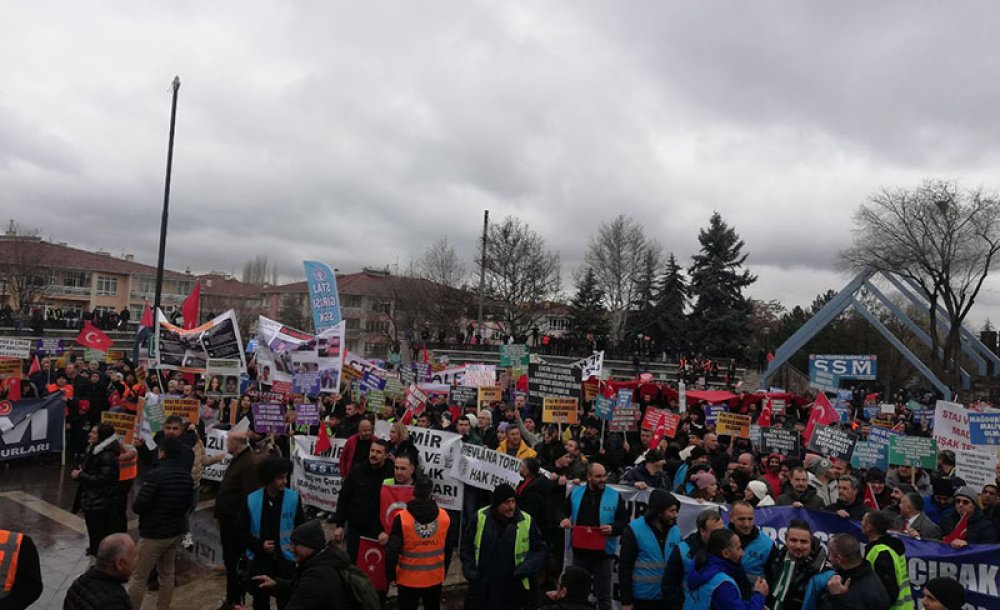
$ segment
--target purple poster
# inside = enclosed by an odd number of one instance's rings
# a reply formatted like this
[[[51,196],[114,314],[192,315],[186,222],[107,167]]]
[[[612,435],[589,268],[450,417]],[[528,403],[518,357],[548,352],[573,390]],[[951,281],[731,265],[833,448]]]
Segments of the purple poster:
[[[252,409],[255,432],[262,434],[283,434],[287,431],[284,416],[285,408],[283,403],[265,402],[267,403],[252,403]]]

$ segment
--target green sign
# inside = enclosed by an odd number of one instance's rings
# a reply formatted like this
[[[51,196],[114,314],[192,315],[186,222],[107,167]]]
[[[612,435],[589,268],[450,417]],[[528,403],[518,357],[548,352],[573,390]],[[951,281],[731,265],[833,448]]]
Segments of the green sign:
[[[366,392],[366,408],[367,412],[378,413],[382,410],[386,403],[385,391],[381,390],[371,389]]]
[[[392,377],[388,377],[386,380],[386,384],[384,390],[385,395],[398,398],[402,398],[404,394],[405,388],[398,378]]]
[[[897,435],[891,435],[890,440],[889,462],[893,465],[904,465],[915,466],[930,470],[935,469],[938,448],[936,440],[932,438]]]
[[[500,346],[500,367],[518,367],[523,368],[528,366],[530,354],[528,346],[525,344],[505,344]]]

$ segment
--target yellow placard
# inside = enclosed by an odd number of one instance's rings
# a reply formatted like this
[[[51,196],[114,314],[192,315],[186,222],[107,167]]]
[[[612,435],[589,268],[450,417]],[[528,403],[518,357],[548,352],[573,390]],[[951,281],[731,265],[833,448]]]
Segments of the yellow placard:
[[[191,398],[163,398],[162,403],[165,416],[177,415],[188,420],[191,423],[197,425],[200,417],[199,408],[199,400]]]
[[[578,400],[574,397],[545,397],[543,400],[543,407],[542,422],[547,423],[578,424]]]
[[[716,430],[716,434],[748,439],[750,438],[750,416],[741,414],[722,412],[717,415]]]
[[[478,389],[478,400],[479,404],[497,402],[502,401],[502,390],[500,386],[480,386]]]
[[[134,414],[106,411],[101,413],[101,422],[111,424],[115,429],[116,434],[123,439],[126,444],[133,445],[136,417]]]

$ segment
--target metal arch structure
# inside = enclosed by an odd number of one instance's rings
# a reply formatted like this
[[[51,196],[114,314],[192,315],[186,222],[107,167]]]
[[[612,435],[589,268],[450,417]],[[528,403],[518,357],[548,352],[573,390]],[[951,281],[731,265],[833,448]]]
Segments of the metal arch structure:
[[[953,391],[897,337],[857,297],[863,289],[879,301],[885,308],[925,346],[931,347],[932,342],[928,334],[922,329],[895,303],[884,295],[871,281],[876,272],[870,269],[857,274],[852,280],[775,351],[774,358],[760,378],[760,389],[767,388],[769,379],[815,336],[849,308],[853,309],[870,324],[948,400],[953,398]],[[983,376],[1000,372],[1000,358],[963,326],[961,330],[961,347],[963,354],[975,363],[978,375]],[[882,271],[881,275],[909,302],[926,315],[930,312],[928,303],[916,295],[920,292],[912,282]],[[972,376],[960,367],[959,374],[963,390],[971,388]],[[938,325],[947,331],[946,315],[941,306],[937,305],[940,315]]]

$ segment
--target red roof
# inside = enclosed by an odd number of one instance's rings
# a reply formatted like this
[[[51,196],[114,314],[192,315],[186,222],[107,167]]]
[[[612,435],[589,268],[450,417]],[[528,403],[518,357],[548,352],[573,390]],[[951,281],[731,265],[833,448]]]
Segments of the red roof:
[[[216,296],[245,298],[260,297],[262,290],[260,287],[253,284],[243,282],[231,277],[220,274],[211,273],[197,276],[197,280],[200,282],[203,294],[207,296]]]
[[[0,238],[0,264],[20,265],[130,275],[156,275],[156,267],[104,254],[100,254],[60,244],[28,238],[7,238]],[[191,275],[165,270],[164,276],[173,279],[195,279]]]

